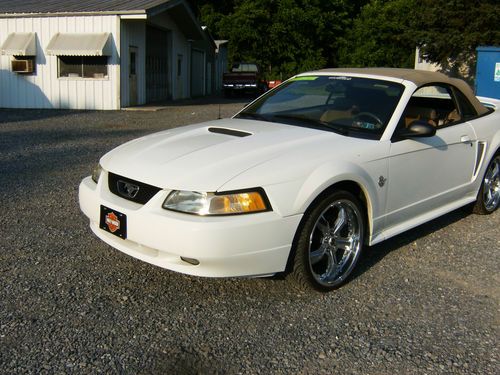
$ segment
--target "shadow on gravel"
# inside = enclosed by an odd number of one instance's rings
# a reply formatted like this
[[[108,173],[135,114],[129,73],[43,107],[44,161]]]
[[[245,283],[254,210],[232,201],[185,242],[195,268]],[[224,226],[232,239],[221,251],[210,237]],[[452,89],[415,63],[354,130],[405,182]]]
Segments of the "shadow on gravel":
[[[36,120],[41,120],[49,118],[65,116],[77,114],[96,112],[94,111],[68,110],[60,109],[0,109],[0,123],[7,123],[24,122]]]
[[[367,247],[362,255],[358,265],[351,276],[351,280],[354,280],[383,259],[387,255],[393,251],[408,245],[417,240],[463,219],[471,214],[472,210],[470,205],[468,205],[417,227],[371,247]]]
[[[79,127],[75,128],[69,126],[66,128],[62,127],[58,129],[41,127],[36,129],[20,127],[12,130],[1,132],[0,145],[2,152],[13,151],[17,151],[21,154],[17,157],[27,156],[34,147],[40,148],[40,152],[44,154],[49,154],[53,151],[55,147],[62,147],[71,142],[75,143],[84,142],[85,140],[114,138],[119,139],[123,136],[137,137],[142,135],[146,132],[141,129],[124,129],[117,125],[99,124],[100,128],[88,129]],[[121,140],[114,143],[124,143]]]
[[[0,193],[14,191],[18,191],[20,183],[25,192],[37,192],[40,185],[48,180],[48,176],[54,179],[62,168],[78,169],[82,165],[86,166],[93,165],[104,152],[116,145],[124,142],[124,138],[136,138],[144,133],[142,130],[104,129],[100,131],[89,130],[83,131],[57,131],[57,137],[47,131],[21,131],[9,136],[3,133],[0,146],[4,153],[0,165],[0,174],[4,180],[0,186]],[[93,139],[99,138],[100,143],[94,144]],[[11,151],[10,155],[7,151]]]
[[[241,95],[234,96],[230,98],[226,97],[217,96],[199,97],[201,98],[178,100],[173,101],[159,102],[150,103],[137,107],[169,107],[190,106],[205,105],[230,104],[234,104],[241,103],[242,106],[254,100],[256,97],[255,95],[251,95],[239,94]]]

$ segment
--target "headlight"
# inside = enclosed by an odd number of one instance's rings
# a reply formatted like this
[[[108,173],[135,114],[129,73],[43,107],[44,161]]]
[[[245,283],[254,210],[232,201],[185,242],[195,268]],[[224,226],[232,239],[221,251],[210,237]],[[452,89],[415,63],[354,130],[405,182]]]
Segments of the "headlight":
[[[102,170],[103,170],[100,164],[97,164],[95,168],[93,169],[92,174],[92,180],[97,184],[101,174]]]
[[[163,208],[170,210],[199,215],[227,215],[251,213],[262,212],[271,210],[271,208],[264,191],[259,188],[245,191],[218,193],[205,193],[185,191],[172,191],[163,203]]]

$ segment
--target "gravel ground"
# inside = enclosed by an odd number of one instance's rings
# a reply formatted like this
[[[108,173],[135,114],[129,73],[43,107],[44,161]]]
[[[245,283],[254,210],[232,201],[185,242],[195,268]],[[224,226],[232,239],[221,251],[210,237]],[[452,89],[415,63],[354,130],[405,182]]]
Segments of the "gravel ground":
[[[214,102],[199,103],[189,102],[154,112],[95,112],[36,110],[0,110],[0,358],[0,373],[75,374],[117,373],[124,374],[499,374],[499,286],[500,212],[487,216],[472,216],[467,209],[459,210],[367,250],[352,281],[337,291],[327,294],[296,292],[286,279],[208,279],[185,276],[143,263],[107,246],[92,234],[76,202],[79,181],[90,172],[101,154],[124,141],[162,129],[217,118],[220,106]],[[243,106],[242,102],[232,101],[220,105],[221,115],[225,118]]]

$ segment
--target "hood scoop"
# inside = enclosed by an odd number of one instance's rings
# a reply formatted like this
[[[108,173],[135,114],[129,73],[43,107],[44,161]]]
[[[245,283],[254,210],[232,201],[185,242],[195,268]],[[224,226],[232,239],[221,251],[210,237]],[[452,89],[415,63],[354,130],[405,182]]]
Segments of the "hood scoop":
[[[250,133],[238,130],[225,128],[215,127],[210,127],[209,126],[208,131],[214,133],[221,134],[238,137],[244,137],[252,135],[252,133]]]

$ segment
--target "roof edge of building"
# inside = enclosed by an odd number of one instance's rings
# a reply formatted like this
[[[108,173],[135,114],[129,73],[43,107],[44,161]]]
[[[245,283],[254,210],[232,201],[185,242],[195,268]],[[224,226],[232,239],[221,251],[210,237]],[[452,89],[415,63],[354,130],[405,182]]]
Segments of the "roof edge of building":
[[[143,9],[133,10],[111,11],[95,11],[73,12],[47,12],[25,13],[0,13],[0,18],[21,18],[44,17],[54,17],[77,16],[84,16],[107,15],[115,15],[142,14],[147,14],[147,10]]]

